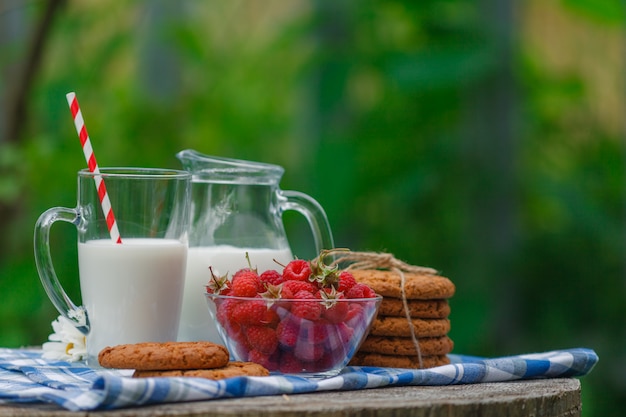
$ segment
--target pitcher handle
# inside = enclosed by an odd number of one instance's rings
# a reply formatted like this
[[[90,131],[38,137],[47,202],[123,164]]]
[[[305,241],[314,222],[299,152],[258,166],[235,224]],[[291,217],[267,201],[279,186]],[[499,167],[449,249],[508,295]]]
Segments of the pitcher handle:
[[[35,226],[34,235],[34,249],[35,261],[39,276],[45,290],[48,296],[61,315],[70,320],[79,331],[86,335],[89,331],[89,322],[85,311],[83,307],[77,307],[68,296],[59,281],[52,262],[49,241],[50,230],[52,225],[57,221],[61,221],[71,223],[78,227],[80,220],[80,215],[77,209],[73,209],[62,207],[53,207],[41,214]]]
[[[283,211],[290,210],[296,211],[303,215],[307,220],[313,234],[316,250],[318,254],[324,249],[330,249],[334,248],[333,238],[330,226],[325,212],[321,205],[316,200],[304,193],[295,191],[286,191],[284,190],[280,192],[284,198],[281,208]]]

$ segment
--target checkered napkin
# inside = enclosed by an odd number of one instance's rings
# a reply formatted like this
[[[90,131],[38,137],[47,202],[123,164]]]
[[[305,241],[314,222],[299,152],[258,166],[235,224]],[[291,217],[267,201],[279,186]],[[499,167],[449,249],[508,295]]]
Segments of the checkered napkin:
[[[113,370],[93,369],[79,363],[55,362],[42,359],[40,350],[9,349],[0,348],[0,402],[41,403],[53,403],[71,411],[103,409],[113,409],[159,403],[271,395],[292,394],[336,390],[354,390],[389,386],[466,384],[486,382],[497,382],[538,378],[580,377],[589,373],[598,361],[598,357],[593,350],[580,348],[489,359],[450,354],[451,364],[423,370],[367,367],[348,367],[340,375],[326,379],[316,380],[292,376],[274,375],[267,377],[238,377],[217,381],[195,378],[174,377],[170,378],[130,378],[128,370]]]

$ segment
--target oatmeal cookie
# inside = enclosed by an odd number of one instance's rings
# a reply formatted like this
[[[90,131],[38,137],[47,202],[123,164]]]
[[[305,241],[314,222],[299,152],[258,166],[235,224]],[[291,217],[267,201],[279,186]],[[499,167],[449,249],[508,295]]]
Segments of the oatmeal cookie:
[[[359,352],[377,353],[388,355],[418,355],[413,339],[409,337],[394,337],[368,336],[359,349]],[[417,339],[419,346],[421,355],[426,356],[441,356],[451,352],[453,348],[453,341],[446,335],[441,337],[430,337]]]
[[[420,299],[424,300],[433,299],[446,299],[452,297],[455,292],[455,286],[448,278],[432,274],[423,274],[404,272],[406,299]],[[356,269],[350,271],[358,282],[364,283],[369,286],[377,293],[384,297],[388,297],[402,299],[401,278],[396,272],[380,270]]]
[[[418,357],[414,355],[407,356],[397,355],[385,355],[377,353],[359,352],[352,358],[349,364],[355,366],[363,366],[386,367],[397,368],[420,369],[420,363]],[[435,356],[422,356],[422,369],[435,367],[445,365],[450,363],[449,358],[445,355],[439,355]]]
[[[98,354],[98,359],[101,366],[109,368],[144,370],[181,370],[221,368],[229,363],[229,353],[225,346],[209,342],[167,342],[163,343],[151,342],[120,345],[105,348]]]
[[[153,371],[147,370],[136,370],[133,375],[134,378],[159,377],[193,377],[204,378],[213,380],[224,379],[239,376],[268,376],[269,372],[266,368],[259,364],[248,362],[242,362],[232,361],[225,366],[220,368],[210,369],[176,370],[157,370]]]
[[[414,318],[432,319],[437,318],[445,318],[449,316],[451,310],[448,301],[445,299],[434,299],[432,300],[407,300],[409,315]],[[384,297],[381,303],[378,313],[379,316],[386,316],[405,317],[406,315],[404,305],[401,299]]]
[[[376,336],[388,336],[411,337],[411,331],[409,321],[404,317],[400,317],[378,316],[373,323],[369,334]],[[445,336],[450,330],[450,323],[449,319],[426,319],[412,318],[411,321],[414,327],[415,337],[419,338],[426,337],[434,337]]]

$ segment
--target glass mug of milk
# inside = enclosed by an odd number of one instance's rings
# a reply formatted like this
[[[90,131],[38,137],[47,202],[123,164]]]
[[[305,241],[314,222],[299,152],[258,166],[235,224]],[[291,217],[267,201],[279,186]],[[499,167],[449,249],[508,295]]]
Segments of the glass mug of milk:
[[[100,350],[107,346],[148,341],[163,342],[176,340],[182,301],[188,247],[190,174],[184,171],[146,168],[101,168],[98,175],[84,169],[78,172],[77,208],[54,207],[44,212],[37,221],[34,235],[35,259],[40,278],[49,297],[60,313],[71,321],[86,336],[87,360],[88,365],[98,365],[97,356]],[[51,227],[57,220],[75,224],[78,236],[78,264],[82,306],[76,306],[66,294],[56,275],[50,254],[49,235]],[[95,181],[99,175],[107,190],[113,214],[122,243],[113,240],[106,223],[112,219],[104,215]]]
[[[178,337],[179,341],[207,340],[222,343],[215,324],[209,319],[205,294],[205,288],[211,277],[210,266],[215,274],[232,276],[237,270],[251,266],[261,271],[281,268],[276,262],[286,265],[293,257],[282,221],[282,213],[287,210],[294,210],[304,215],[311,229],[316,250],[331,249],[334,245],[331,231],[324,209],[311,197],[298,191],[284,191],[279,188],[279,182],[284,172],[282,167],[270,164],[204,155],[193,150],[183,150],[176,155],[185,169],[192,174],[191,216],[189,250],[182,311]]]

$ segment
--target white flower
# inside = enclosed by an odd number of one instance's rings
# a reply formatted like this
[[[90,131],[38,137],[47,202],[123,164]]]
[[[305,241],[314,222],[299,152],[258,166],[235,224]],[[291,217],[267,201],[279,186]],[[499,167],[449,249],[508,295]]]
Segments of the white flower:
[[[74,326],[70,320],[62,316],[60,316],[51,323],[54,333],[48,337],[49,341],[42,344],[43,354],[43,359],[60,360],[72,362],[86,359],[87,353],[86,349],[85,336]]]

